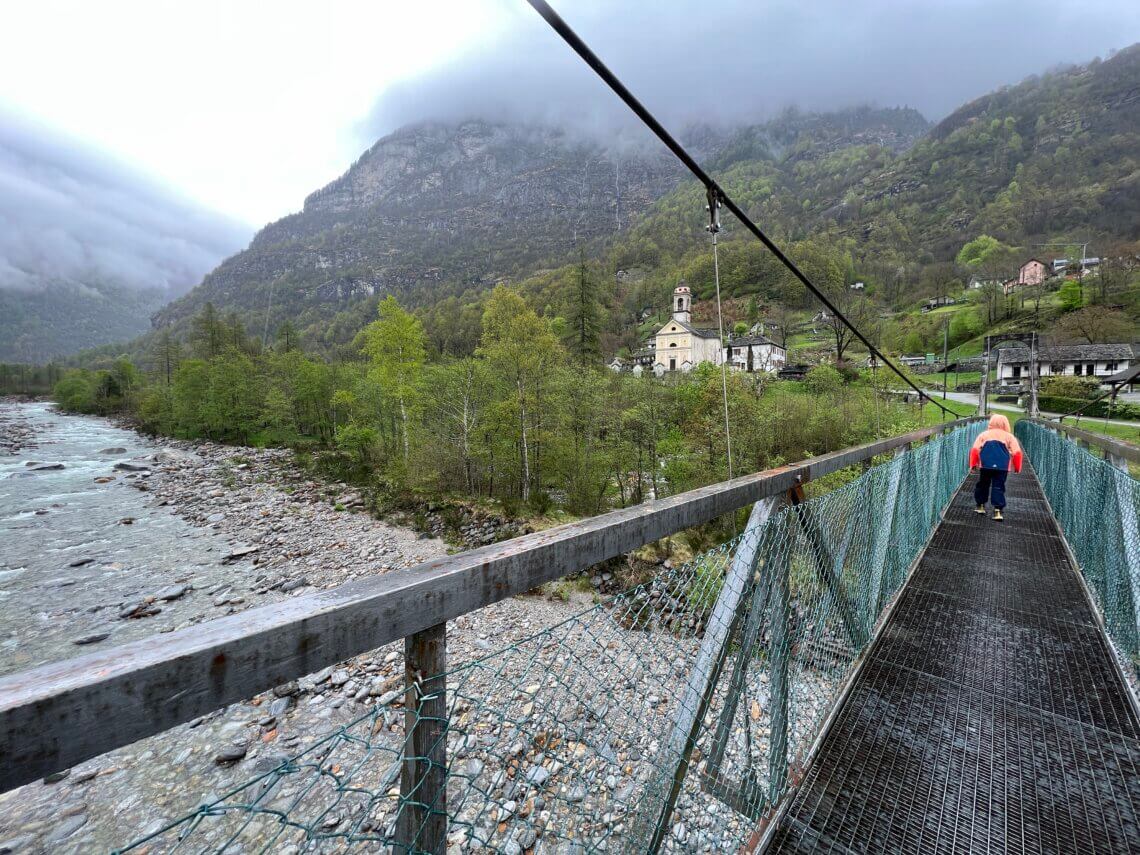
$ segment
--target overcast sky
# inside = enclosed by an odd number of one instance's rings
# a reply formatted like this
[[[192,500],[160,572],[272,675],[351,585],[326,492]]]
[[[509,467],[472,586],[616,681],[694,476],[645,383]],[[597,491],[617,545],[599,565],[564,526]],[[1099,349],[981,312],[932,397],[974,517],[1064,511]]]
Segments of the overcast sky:
[[[520,0],[321,0],[106,0],[39,0],[6,4],[0,47],[0,110],[33,118],[69,135],[75,150],[90,145],[204,206],[256,226],[300,208],[304,196],[341,173],[377,136],[411,120],[478,115],[548,118],[597,128],[621,120],[621,111],[592,75]],[[1083,61],[1140,40],[1140,3],[1135,0],[704,0],[563,0],[555,5],[642,99],[669,121],[758,119],[788,104],[819,110],[861,103],[914,106],[936,119],[971,97],[1064,61]]]

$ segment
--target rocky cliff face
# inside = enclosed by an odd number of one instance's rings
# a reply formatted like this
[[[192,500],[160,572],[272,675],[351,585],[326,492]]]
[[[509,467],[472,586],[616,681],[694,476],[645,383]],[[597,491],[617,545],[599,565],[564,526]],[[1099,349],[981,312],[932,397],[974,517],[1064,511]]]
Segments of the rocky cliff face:
[[[303,211],[266,226],[245,250],[222,263],[195,291],[154,315],[154,326],[181,325],[206,302],[244,313],[257,329],[275,326],[287,317],[314,326],[371,298],[392,292],[408,305],[421,304],[570,258],[582,244],[623,231],[688,175],[660,145],[621,150],[553,128],[469,121],[458,124],[426,123],[408,127],[378,141],[342,177],[307,197]],[[772,122],[746,128],[692,128],[685,136],[687,146],[719,169],[743,159],[816,157],[849,145],[879,144],[896,150],[910,146],[928,125],[915,111],[861,109],[827,116],[789,113]]]
[[[309,196],[302,211],[263,228],[247,250],[226,260],[191,294],[155,315],[156,326],[181,321],[207,301],[253,314],[270,311],[271,322],[308,310],[324,315],[359,299],[391,292],[412,303],[430,300],[444,287],[457,288],[494,281],[547,258],[564,256],[577,245],[622,228],[682,178],[673,159],[656,150],[619,154],[557,130],[472,121],[457,125],[427,124],[406,128],[377,142],[340,178]]]

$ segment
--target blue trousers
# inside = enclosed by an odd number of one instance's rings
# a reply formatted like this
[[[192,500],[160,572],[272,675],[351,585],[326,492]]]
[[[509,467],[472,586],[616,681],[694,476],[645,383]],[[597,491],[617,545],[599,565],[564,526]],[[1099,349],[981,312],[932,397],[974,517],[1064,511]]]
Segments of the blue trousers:
[[[1002,509],[1006,506],[1005,485],[1008,472],[1000,470],[986,469],[981,469],[974,491],[974,497],[977,505],[984,505],[989,499],[994,509]]]

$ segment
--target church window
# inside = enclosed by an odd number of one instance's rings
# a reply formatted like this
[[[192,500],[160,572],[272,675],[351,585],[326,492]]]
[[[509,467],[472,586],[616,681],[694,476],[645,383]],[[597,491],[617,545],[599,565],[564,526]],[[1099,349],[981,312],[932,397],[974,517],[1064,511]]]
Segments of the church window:
[[[673,348],[677,347],[677,343],[675,342],[671,342],[669,346],[672,348]]]

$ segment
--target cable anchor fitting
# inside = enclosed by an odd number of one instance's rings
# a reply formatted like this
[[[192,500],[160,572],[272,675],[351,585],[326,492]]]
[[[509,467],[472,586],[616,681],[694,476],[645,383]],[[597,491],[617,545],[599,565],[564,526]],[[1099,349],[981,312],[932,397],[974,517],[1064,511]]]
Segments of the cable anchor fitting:
[[[714,187],[707,188],[707,199],[706,210],[709,214],[709,225],[706,227],[708,232],[714,235],[719,232],[721,228],[719,212],[721,204],[718,192]]]

